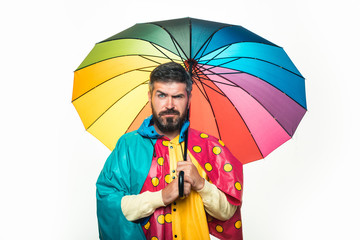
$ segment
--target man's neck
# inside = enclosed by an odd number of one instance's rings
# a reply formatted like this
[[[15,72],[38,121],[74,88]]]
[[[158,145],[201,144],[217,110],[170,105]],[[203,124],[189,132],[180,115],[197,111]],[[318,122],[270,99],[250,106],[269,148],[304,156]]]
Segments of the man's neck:
[[[164,133],[160,131],[158,127],[157,128],[156,124],[154,124],[154,127],[157,133],[161,135],[163,135],[170,139],[171,140],[178,136],[180,133],[180,131],[179,130],[171,132]]]

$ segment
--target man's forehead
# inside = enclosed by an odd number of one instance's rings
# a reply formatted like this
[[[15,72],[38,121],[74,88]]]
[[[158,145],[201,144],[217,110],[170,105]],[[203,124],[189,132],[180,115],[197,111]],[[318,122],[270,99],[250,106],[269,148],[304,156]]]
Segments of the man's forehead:
[[[186,95],[186,84],[181,82],[176,82],[172,81],[174,82],[154,82],[154,92],[159,91],[163,92],[164,93],[182,93]]]

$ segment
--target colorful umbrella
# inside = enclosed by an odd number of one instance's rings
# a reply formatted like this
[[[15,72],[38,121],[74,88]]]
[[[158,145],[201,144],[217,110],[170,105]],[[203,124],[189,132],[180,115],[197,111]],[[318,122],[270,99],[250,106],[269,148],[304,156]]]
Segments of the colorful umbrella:
[[[190,115],[191,127],[215,136],[222,140],[242,163],[246,163],[263,158],[279,146],[291,138],[306,111],[305,80],[282,48],[240,26],[189,18],[137,24],[97,44],[77,69],[75,73],[72,101],[86,129],[112,150],[120,136],[139,127],[143,119],[151,114],[151,108],[147,98],[149,73],[160,64],[171,61],[181,63],[192,73],[193,87]]]

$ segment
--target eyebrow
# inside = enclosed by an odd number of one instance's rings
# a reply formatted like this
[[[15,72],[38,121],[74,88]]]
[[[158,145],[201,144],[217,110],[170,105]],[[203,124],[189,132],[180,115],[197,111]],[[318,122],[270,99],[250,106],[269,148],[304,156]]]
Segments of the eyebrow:
[[[172,95],[171,97],[185,97],[185,94],[179,93],[181,94]],[[164,94],[166,96],[170,95],[159,90],[158,91],[157,89],[156,94]]]
[[[165,93],[159,90],[158,91],[157,89],[156,94],[163,94],[167,96],[168,94]]]

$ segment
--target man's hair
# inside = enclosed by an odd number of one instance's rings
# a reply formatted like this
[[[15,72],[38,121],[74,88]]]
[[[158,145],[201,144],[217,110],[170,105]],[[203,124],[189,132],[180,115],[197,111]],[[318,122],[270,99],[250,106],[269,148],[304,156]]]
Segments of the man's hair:
[[[189,74],[184,68],[183,66],[177,63],[173,62],[167,62],[169,63],[162,64],[157,67],[152,71],[150,75],[149,88],[151,94],[152,94],[154,87],[154,82],[162,82],[166,83],[173,82],[185,83],[186,85],[186,92],[189,97],[192,90],[192,81]]]

